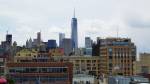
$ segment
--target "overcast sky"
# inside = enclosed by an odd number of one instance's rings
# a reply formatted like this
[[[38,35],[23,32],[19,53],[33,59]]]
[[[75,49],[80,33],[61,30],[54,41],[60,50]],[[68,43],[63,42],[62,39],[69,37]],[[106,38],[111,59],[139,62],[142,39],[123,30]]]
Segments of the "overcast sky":
[[[19,45],[23,45],[28,38],[36,38],[36,33],[41,30],[42,32],[42,37],[43,41],[47,41],[49,39],[56,39],[58,43],[58,35],[61,31],[62,32],[66,34],[66,37],[70,38],[71,24],[71,19],[73,16],[73,10],[75,6],[76,12],[76,16],[78,19],[78,30],[79,46],[82,47],[84,46],[84,40],[85,36],[89,36],[94,40],[98,37],[116,37],[117,35],[117,28],[119,32],[119,37],[127,37],[132,39],[132,40],[137,46],[139,52],[150,52],[150,0],[0,0],[0,41],[5,40],[5,35],[7,30],[9,30],[9,33],[13,34],[13,41],[16,40],[18,44]]]

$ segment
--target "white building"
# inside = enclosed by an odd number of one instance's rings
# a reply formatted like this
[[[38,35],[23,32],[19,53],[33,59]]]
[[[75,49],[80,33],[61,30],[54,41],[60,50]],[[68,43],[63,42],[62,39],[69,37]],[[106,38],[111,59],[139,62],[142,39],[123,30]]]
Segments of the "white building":
[[[95,80],[97,79],[93,76],[84,74],[77,74],[73,76],[73,84],[99,84],[95,82],[99,82]]]

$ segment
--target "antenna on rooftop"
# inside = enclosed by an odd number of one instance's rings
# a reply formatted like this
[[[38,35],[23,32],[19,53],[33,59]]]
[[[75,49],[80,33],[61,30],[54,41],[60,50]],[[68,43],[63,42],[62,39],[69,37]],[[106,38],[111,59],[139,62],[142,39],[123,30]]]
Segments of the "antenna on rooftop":
[[[119,27],[117,25],[117,39],[119,36]]]
[[[8,29],[6,32],[7,36],[8,34]]]

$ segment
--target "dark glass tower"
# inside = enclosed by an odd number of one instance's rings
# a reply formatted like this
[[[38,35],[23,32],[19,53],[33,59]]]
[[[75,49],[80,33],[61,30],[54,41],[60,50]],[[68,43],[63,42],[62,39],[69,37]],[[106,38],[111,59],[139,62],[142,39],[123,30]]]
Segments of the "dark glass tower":
[[[77,25],[77,18],[75,16],[75,9],[74,11],[74,17],[72,18],[71,25],[71,34],[72,46],[73,50],[77,49],[78,47],[78,38]]]
[[[11,46],[12,44],[12,35],[11,34],[7,34],[6,37],[6,42],[8,46]]]

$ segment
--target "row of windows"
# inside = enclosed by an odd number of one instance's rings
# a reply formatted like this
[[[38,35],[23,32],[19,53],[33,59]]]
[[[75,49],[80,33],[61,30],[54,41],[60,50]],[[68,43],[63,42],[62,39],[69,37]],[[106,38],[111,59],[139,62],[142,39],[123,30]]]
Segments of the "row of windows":
[[[22,82],[20,81],[24,82],[22,81],[40,81],[38,80],[43,81],[63,81],[69,79],[66,77],[18,77],[20,78],[16,77],[12,77],[14,78],[14,80]]]
[[[93,63],[97,61],[98,62],[100,61],[98,60],[76,60],[77,64],[79,62],[92,62]]]
[[[12,73],[16,73],[14,72],[19,73],[66,73],[67,72],[67,68],[17,68],[13,69],[10,69],[9,72]]]

